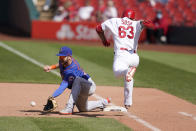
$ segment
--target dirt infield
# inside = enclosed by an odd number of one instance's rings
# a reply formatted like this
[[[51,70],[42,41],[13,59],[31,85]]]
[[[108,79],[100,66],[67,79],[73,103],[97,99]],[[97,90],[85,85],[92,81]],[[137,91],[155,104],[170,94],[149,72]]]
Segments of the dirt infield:
[[[66,90],[61,96],[56,99],[59,105],[55,112],[47,114],[42,113],[43,105],[45,104],[46,100],[50,94],[52,94],[55,89],[58,88],[58,85],[50,84],[34,84],[12,83],[0,83],[0,116],[15,116],[48,117],[107,117],[116,119],[131,128],[135,131],[146,130],[144,131],[152,130],[159,131],[157,130],[178,131],[195,131],[196,127],[196,106],[188,102],[163,92],[156,89],[138,88],[134,88],[133,97],[133,105],[130,110],[126,113],[118,112],[100,112],[96,111],[85,113],[79,113],[77,109],[75,109],[76,114],[70,115],[59,115],[58,112],[59,110],[63,109],[69,94],[69,90]],[[119,106],[123,106],[123,87],[113,87],[97,86],[96,94],[104,98],[110,96],[112,99],[112,103]],[[37,104],[35,107],[31,107],[29,103],[34,100]],[[92,100],[96,100],[93,96],[88,99]],[[112,89],[112,95],[110,93]]]

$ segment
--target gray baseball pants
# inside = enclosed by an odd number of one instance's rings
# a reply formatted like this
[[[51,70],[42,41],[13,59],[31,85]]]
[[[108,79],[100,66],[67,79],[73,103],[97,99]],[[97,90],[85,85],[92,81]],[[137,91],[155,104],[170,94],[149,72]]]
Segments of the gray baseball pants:
[[[70,109],[71,108],[73,110],[75,104],[80,112],[86,111],[90,111],[99,107],[103,107],[104,105],[105,100],[92,101],[88,101],[88,97],[94,94],[95,90],[96,90],[96,86],[93,80],[90,78],[87,80],[83,78],[79,77],[76,77],[73,83],[72,88],[71,95],[70,93],[69,99],[67,103],[66,108]]]

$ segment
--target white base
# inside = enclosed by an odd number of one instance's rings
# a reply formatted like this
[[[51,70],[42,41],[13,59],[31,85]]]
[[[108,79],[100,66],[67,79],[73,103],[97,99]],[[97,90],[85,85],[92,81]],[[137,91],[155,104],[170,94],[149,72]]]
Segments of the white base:
[[[103,111],[116,111],[123,112],[127,112],[127,109],[123,107],[119,106],[109,106],[105,108],[104,107]]]

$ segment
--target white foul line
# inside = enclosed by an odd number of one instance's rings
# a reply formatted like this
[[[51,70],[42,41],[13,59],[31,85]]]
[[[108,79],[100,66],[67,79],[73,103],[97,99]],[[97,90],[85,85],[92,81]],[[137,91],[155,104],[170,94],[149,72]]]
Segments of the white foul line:
[[[0,46],[17,55],[34,64],[38,66],[43,68],[44,66],[44,64],[39,62],[32,58],[11,47],[1,42],[0,41]],[[125,114],[129,117],[133,119],[147,127],[153,131],[161,131],[161,130],[153,126],[149,123],[145,121],[134,115],[127,112],[124,112],[124,114]],[[53,70],[50,72],[60,77],[60,75],[57,71]],[[102,97],[96,94],[92,95],[97,99],[103,99]],[[110,103],[112,104],[110,105],[116,105],[114,104]]]
[[[153,131],[161,131],[161,130],[153,126],[149,123],[143,120],[137,116],[132,114],[128,112],[121,112],[127,115],[128,117],[133,119],[138,122],[147,127]],[[97,99],[103,99],[103,98],[95,94],[92,95]],[[115,104],[111,103],[112,106],[117,106]]]
[[[185,112],[178,112],[179,114],[192,118],[194,120],[196,120],[196,116],[193,115]]]

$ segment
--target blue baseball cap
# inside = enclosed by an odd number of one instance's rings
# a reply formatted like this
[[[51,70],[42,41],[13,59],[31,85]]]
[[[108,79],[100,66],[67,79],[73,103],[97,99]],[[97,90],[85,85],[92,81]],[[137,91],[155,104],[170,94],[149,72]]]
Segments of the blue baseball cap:
[[[72,56],[72,50],[68,47],[65,46],[61,47],[58,54],[55,55],[59,56]]]

